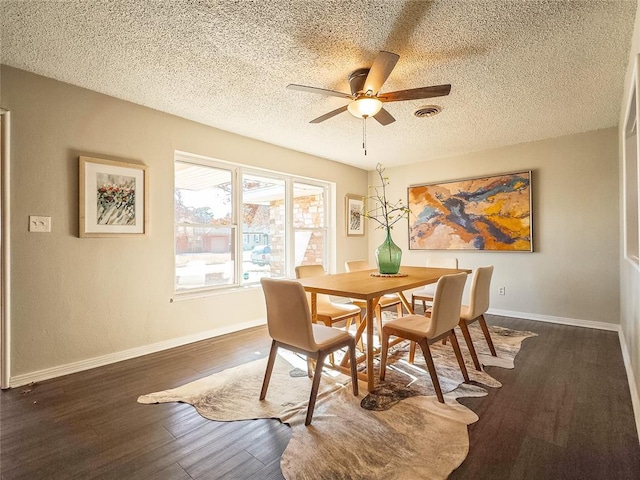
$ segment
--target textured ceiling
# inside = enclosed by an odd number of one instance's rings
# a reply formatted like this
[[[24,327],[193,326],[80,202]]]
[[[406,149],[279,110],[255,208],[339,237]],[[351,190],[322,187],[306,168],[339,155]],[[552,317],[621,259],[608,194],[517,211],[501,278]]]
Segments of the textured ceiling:
[[[637,1],[562,1],[558,0],[474,1],[237,0],[203,1],[15,1],[1,0],[1,63],[33,72],[253,138],[368,169],[380,161],[389,167],[617,125]],[[307,122],[346,103],[344,99],[288,90],[286,84],[295,83],[348,92],[347,75],[356,68],[369,67],[378,50],[395,51],[401,58],[380,92],[449,83],[453,86],[449,97],[384,104],[397,121],[384,127],[372,120],[367,122],[368,156],[362,151],[362,122],[345,112],[318,125]],[[428,103],[442,106],[443,112],[432,118],[416,118],[412,112]]]

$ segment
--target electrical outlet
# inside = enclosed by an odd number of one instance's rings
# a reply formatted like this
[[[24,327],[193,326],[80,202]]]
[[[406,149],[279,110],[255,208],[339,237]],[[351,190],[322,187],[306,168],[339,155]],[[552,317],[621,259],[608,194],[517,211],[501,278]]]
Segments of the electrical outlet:
[[[51,232],[51,217],[45,216],[29,216],[29,232],[36,232],[47,233]]]
[[[506,293],[506,288],[504,286],[500,286],[502,287],[499,287],[499,295],[505,295]]]

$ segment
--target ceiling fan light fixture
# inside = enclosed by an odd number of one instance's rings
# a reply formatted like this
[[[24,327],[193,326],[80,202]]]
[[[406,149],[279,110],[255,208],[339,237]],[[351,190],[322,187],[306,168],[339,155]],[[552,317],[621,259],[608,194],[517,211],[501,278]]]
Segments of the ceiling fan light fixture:
[[[359,118],[366,118],[374,116],[380,111],[382,107],[382,103],[379,99],[372,97],[362,97],[355,100],[348,104],[347,109],[354,117]]]

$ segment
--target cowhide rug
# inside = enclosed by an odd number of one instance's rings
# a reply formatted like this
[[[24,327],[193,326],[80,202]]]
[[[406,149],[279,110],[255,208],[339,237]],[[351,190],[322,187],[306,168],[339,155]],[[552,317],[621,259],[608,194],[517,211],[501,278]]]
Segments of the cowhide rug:
[[[464,382],[450,345],[433,344],[432,352],[446,403],[441,405],[437,400],[421,353],[418,348],[414,365],[407,363],[408,343],[400,343],[390,353],[386,381],[368,395],[364,384],[360,384],[360,395],[354,398],[347,376],[328,369],[323,377],[311,427],[303,426],[312,379],[301,373],[306,371],[306,361],[282,350],[276,362],[265,401],[258,400],[266,364],[265,358],[221,372],[174,389],[139,396],[138,403],[184,402],[193,405],[202,416],[211,420],[226,421],[266,418],[276,418],[292,427],[292,437],[282,457],[281,466],[285,478],[294,480],[347,479],[444,479],[465,460],[469,446],[467,426],[478,420],[477,414],[456,402],[456,398],[487,395],[485,388]],[[479,328],[471,325],[472,337],[482,363],[510,368],[523,340],[536,334],[515,331],[499,327],[490,328],[499,358],[490,357]],[[463,342],[460,338],[471,381],[490,387],[499,387],[500,383],[485,372],[475,371]]]

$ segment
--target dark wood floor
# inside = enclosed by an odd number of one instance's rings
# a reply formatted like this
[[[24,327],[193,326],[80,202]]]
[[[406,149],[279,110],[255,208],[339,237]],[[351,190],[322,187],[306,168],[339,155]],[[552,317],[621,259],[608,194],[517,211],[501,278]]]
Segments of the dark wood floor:
[[[274,420],[262,420],[224,423],[205,420],[186,404],[142,405],[135,403],[138,395],[177,386],[218,371],[267,355],[270,342],[263,327],[163,352],[1,393],[0,426],[0,479],[22,479],[157,479],[281,479],[279,459],[290,438],[290,428]],[[487,397],[461,400],[478,414],[481,420],[470,426],[470,454],[463,464],[451,475],[451,479],[640,479],[640,448],[617,333],[490,316],[489,323],[536,332],[540,337],[525,340],[514,370],[491,368],[487,371],[503,383],[503,388],[491,389]]]

